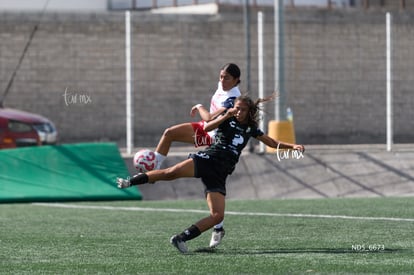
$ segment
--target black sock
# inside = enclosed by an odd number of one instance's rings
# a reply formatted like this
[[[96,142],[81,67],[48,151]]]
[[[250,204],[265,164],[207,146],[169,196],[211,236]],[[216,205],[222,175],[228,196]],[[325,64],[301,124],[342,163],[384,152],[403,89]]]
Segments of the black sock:
[[[224,231],[224,227],[219,227],[221,228],[214,228],[213,230],[217,232],[219,232]]]
[[[145,173],[141,173],[143,174],[138,174],[134,176],[130,179],[131,186],[134,185],[139,185],[143,184],[148,183],[149,178],[148,177]]]
[[[182,232],[179,236],[183,241],[187,241],[195,238],[202,234],[200,230],[199,230],[197,226],[193,225],[191,226]]]

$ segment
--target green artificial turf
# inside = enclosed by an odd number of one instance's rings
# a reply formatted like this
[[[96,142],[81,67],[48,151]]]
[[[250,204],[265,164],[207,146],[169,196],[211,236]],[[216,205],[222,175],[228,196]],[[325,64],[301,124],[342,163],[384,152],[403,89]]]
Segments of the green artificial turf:
[[[373,198],[369,199],[265,200],[227,200],[225,224],[226,234],[221,245],[213,250],[207,248],[210,237],[210,231],[189,242],[190,253],[182,254],[169,243],[170,236],[181,231],[207,214],[207,206],[204,201],[136,201],[67,203],[55,205],[39,204],[0,204],[0,274],[238,274],[335,273],[412,273],[414,264],[414,200],[410,198]],[[192,210],[202,210],[206,212],[197,212]]]

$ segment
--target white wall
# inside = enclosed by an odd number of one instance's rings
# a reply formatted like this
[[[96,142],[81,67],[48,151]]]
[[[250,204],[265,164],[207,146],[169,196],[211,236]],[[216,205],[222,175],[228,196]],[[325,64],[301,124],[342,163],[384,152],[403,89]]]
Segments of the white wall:
[[[46,11],[57,12],[66,12],[70,11],[85,12],[104,12],[108,10],[108,0],[48,0],[23,0],[0,0],[0,11],[42,11],[47,2],[47,7]],[[295,6],[315,6],[326,7],[328,2],[327,0],[294,0]],[[110,0],[111,5],[116,9],[125,9],[131,7],[133,2],[132,0]],[[152,0],[136,0],[136,8],[145,7],[152,7]],[[331,0],[332,5],[338,7],[349,6],[349,0]],[[225,3],[239,5],[243,4],[243,0],[219,0],[220,3],[225,4]],[[169,6],[172,4],[172,0],[157,0],[158,7]],[[257,4],[262,5],[273,5],[275,0],[256,0]],[[187,0],[178,0],[178,5],[187,5],[191,3]],[[199,0],[199,3],[214,3],[216,0]],[[290,4],[292,0],[284,0],[286,5]],[[253,0],[249,1],[253,4]]]
[[[0,0],[0,11],[14,11],[18,12],[23,11],[42,11],[47,3],[46,12],[51,11],[55,12],[58,11],[66,11],[89,12],[102,12],[107,11],[107,1],[105,0],[65,0],[46,0]]]

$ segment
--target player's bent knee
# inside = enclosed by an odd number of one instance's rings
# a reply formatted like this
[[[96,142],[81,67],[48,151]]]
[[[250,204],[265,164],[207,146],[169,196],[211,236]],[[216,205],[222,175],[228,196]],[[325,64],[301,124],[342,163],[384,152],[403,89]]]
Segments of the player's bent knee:
[[[220,213],[216,212],[214,214],[213,212],[211,216],[213,219],[215,224],[217,224],[223,221],[224,217],[224,213]]]
[[[166,129],[165,128],[163,135],[165,137],[169,139],[173,139],[178,135],[178,131],[174,127],[170,127]]]

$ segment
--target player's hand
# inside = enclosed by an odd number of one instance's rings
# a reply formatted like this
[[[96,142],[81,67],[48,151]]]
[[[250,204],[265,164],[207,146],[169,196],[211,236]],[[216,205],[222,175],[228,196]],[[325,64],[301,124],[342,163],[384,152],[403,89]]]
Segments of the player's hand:
[[[233,115],[234,117],[237,112],[237,109],[233,107],[234,108],[229,108],[226,113],[225,116],[228,118],[232,117]]]
[[[297,150],[303,153],[305,151],[305,147],[303,145],[295,144],[293,147],[294,150]]]
[[[198,110],[196,110],[198,109],[193,106],[190,112],[190,116],[193,117],[195,116]]]
[[[190,112],[190,116],[193,117],[195,116],[198,110],[198,108],[202,105],[200,104],[196,104],[198,105],[194,105],[191,110]]]

